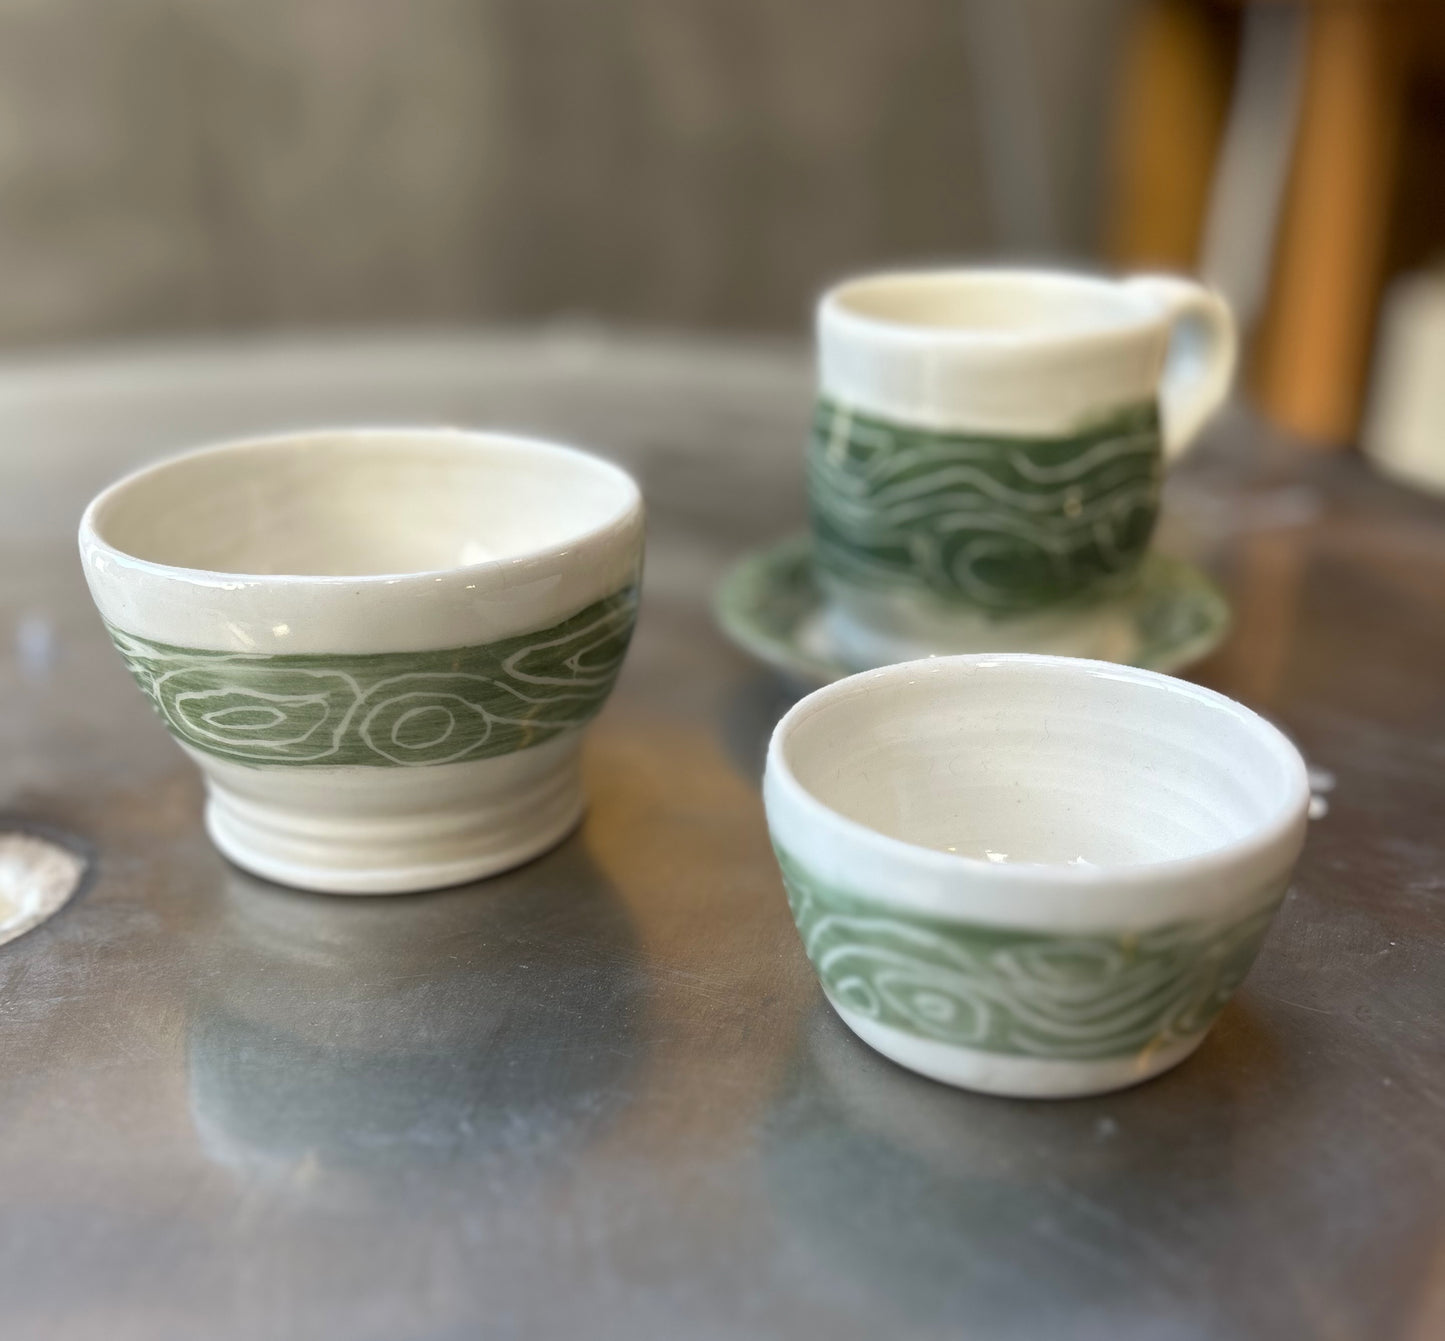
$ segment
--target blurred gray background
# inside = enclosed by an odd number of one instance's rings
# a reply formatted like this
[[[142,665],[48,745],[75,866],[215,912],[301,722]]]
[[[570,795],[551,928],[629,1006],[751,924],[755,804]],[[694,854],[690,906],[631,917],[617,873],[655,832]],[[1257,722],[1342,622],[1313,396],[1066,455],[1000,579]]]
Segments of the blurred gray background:
[[[227,329],[453,323],[579,315],[632,324],[790,330],[802,327],[815,288],[836,274],[897,259],[1004,254],[1088,259],[1097,251],[1113,67],[1129,0],[0,0],[0,342],[12,346],[124,334]]]

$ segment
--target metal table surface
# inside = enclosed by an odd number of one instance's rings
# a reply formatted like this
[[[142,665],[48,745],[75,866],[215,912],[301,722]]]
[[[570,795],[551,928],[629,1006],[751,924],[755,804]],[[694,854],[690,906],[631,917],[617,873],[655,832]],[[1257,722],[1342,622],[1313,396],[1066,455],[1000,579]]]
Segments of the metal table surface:
[[[95,877],[68,909],[0,952],[0,1334],[7,1338],[172,1338],[727,1337],[1440,1338],[1445,1321],[1445,507],[1373,478],[1361,463],[1294,456],[1237,417],[1223,425],[1170,487],[1167,543],[1206,555],[1238,603],[1236,637],[1197,674],[1278,719],[1336,784],[1255,972],[1193,1060],[1146,1086],[1095,1100],[1030,1104],[972,1096],[914,1077],[865,1049],[829,1013],[800,949],[769,851],[756,784],[764,742],[789,690],[725,643],[709,619],[709,590],[731,557],[802,523],[801,447],[809,410],[807,361],[794,345],[630,338],[577,329],[525,334],[227,344],[5,362],[0,368],[0,809],[92,845]],[[651,505],[643,620],[621,683],[585,750],[591,809],[582,831],[544,859],[490,882],[430,895],[359,901],[288,893],[231,869],[202,835],[200,779],[155,721],[103,636],[74,557],[73,526],[89,494],[125,468],[161,452],[224,434],[323,422],[456,422],[532,429],[600,448],[638,473]]]

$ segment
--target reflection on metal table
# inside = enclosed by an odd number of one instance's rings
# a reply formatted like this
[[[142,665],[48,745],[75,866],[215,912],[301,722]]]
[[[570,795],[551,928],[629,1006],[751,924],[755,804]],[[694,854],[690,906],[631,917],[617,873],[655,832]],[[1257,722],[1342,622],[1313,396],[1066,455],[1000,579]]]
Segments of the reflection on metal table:
[[[739,554],[800,525],[809,369],[790,343],[631,339],[564,330],[525,335],[215,345],[0,365],[1,804],[8,820],[70,833],[97,853],[93,879],[59,916],[0,950],[6,1069],[0,1085],[0,1270],[7,1337],[84,1338],[804,1337],[1427,1338],[1445,1334],[1445,509],[1371,477],[1359,463],[1294,455],[1239,417],[1225,423],[1169,485],[1165,545],[1205,558],[1235,602],[1236,634],[1195,675],[1270,715],[1295,737],[1319,773],[1322,800],[1297,881],[1251,977],[1193,1060],[1146,1086],[1090,1101],[1030,1105],[957,1093],[901,1071],[857,1042],[826,1008],[788,917],[757,797],[763,744],[791,691],[728,645],[710,620],[711,586]],[[74,551],[74,522],[91,493],[140,460],[211,438],[305,424],[410,422],[502,425],[593,446],[634,470],[650,501],[649,559],[640,630],[617,692],[587,742],[591,811],[581,831],[550,855],[499,879],[435,894],[364,901],[292,894],[230,868],[201,832],[199,777],[137,695],[87,599]]]

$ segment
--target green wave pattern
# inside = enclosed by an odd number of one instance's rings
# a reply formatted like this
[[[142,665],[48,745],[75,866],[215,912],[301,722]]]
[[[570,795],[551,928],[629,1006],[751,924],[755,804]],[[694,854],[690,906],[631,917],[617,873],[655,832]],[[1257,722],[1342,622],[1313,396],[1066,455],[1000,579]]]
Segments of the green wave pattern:
[[[636,621],[637,589],[629,587],[590,606],[557,625],[485,645],[432,651],[347,655],[234,654],[157,644],[113,627],[109,631],[129,669],[170,731],[186,746],[247,765],[404,767],[489,758],[520,751],[582,726],[599,711],[615,682]]]
[[[1132,573],[1146,551],[1156,520],[1162,471],[1159,413],[1153,401],[1126,408],[1063,438],[1030,438],[937,433],[888,423],[822,398],[817,404],[808,459],[809,492],[818,563],[844,580],[862,584],[915,586],[941,599],[1003,613],[1031,610],[1079,595]]]
[[[1263,908],[1229,923],[1180,923],[1137,934],[1058,935],[948,921],[905,913],[822,886],[791,855],[777,852],[791,908],[809,956],[829,997],[846,1009],[918,1037],[1001,1054],[1071,1061],[1129,1056],[1200,1034],[1212,1021],[1249,971],[1284,889]]]

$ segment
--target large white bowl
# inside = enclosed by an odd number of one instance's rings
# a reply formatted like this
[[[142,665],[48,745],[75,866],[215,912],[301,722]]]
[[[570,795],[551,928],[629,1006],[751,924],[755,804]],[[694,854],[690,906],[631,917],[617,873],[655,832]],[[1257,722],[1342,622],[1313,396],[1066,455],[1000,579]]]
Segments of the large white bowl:
[[[1108,1091],[1154,1076],[1193,1052],[1250,966],[1288,883],[1305,834],[1309,793],[1305,765],[1294,745],[1264,719],[1222,695],[1157,673],[1065,657],[986,655],[916,661],[855,675],[806,697],[782,719],[771,740],[764,787],[769,825],[803,943],[832,1005],[858,1036],[903,1066],[950,1083],[1002,1095],[1059,1097]]]
[[[219,848],[239,864],[281,883],[331,892],[386,893],[437,887],[491,874],[533,857],[565,836],[583,811],[577,758],[582,729],[612,688],[633,626],[643,546],[642,504],[636,484],[619,468],[571,448],[516,437],[451,430],[335,430],[236,442],[174,457],[118,481],[92,501],[80,524],[80,551],[90,590],[119,650],[165,723],[206,774],[208,830]]]

